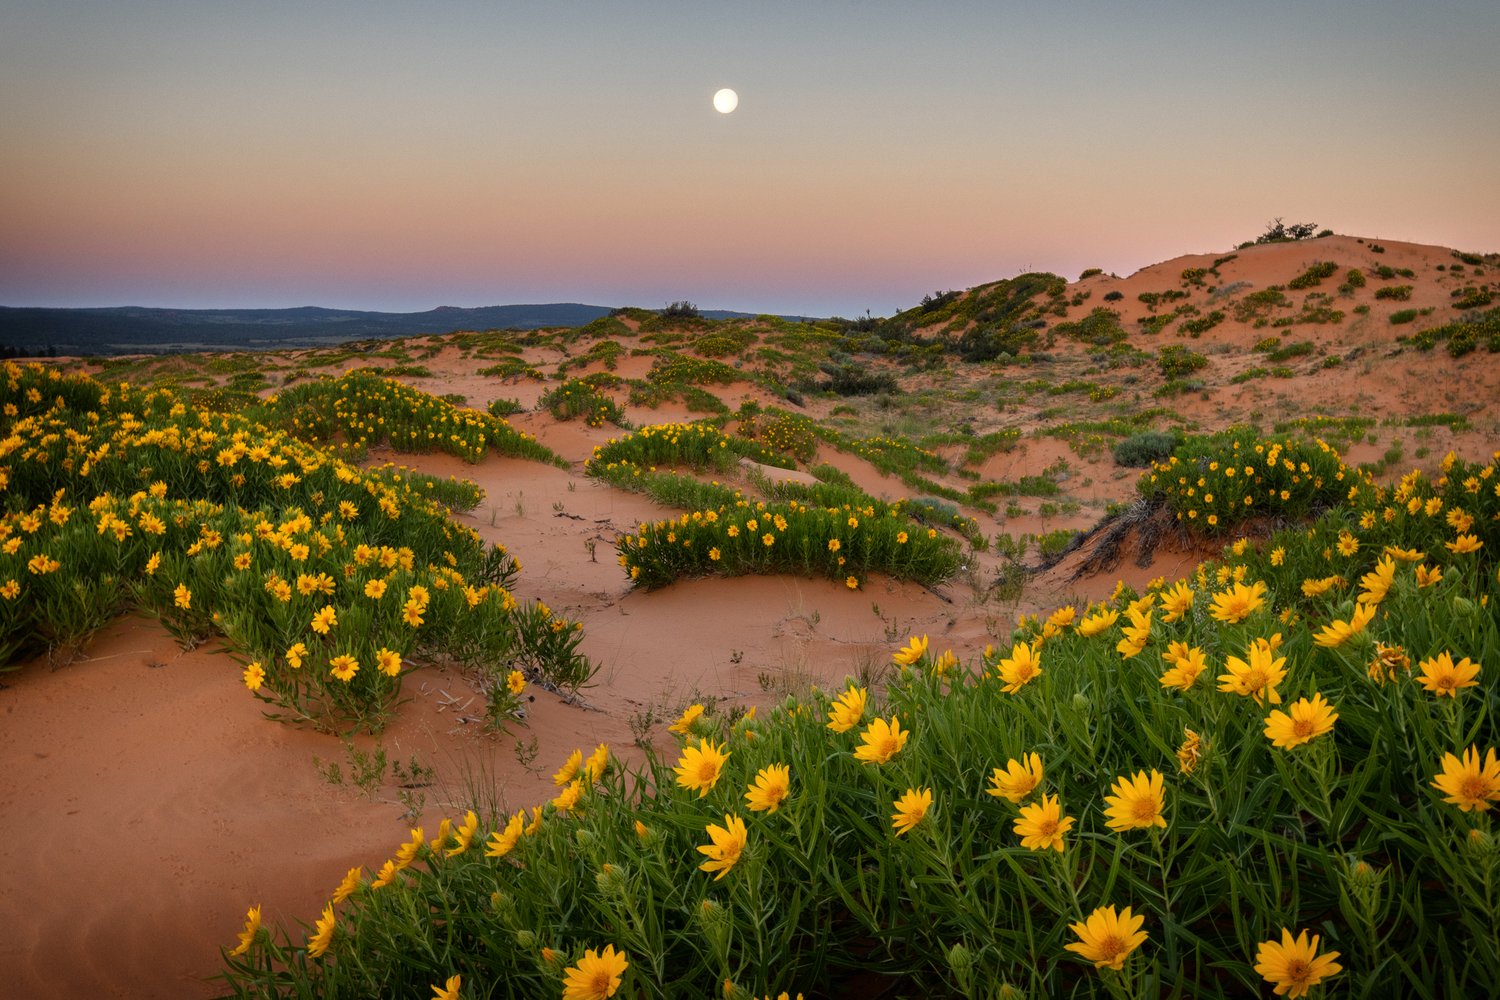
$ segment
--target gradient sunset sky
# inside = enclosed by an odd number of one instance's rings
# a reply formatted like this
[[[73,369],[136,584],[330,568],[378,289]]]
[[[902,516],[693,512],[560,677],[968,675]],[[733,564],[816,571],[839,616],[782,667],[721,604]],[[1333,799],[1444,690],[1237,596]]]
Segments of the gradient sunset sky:
[[[1074,279],[1085,266],[1123,273],[1184,253],[1222,251],[1259,234],[1273,215],[1359,236],[1436,243],[1476,252],[1500,251],[1500,3],[1475,2],[873,2],[319,3],[8,0],[0,8],[0,305],[235,307],[328,306],[406,311],[449,305],[566,301],[653,307],[687,298],[704,307],[815,315],[889,314],[928,293],[1046,269]],[[710,97],[726,85],[740,92],[739,110],[720,116]]]

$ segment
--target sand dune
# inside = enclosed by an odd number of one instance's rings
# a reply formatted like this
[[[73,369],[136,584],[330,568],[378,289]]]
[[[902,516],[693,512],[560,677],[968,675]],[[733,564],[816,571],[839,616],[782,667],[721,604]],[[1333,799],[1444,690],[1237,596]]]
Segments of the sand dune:
[[[1134,581],[1187,572],[1202,552],[1164,552],[1147,568],[1127,562],[1106,576],[1074,581],[1071,560],[1031,582],[1019,600],[996,600],[983,587],[1003,563],[995,553],[970,552],[965,574],[936,590],[874,577],[856,592],[836,582],[785,577],[687,580],[655,592],[633,591],[614,560],[614,539],[667,512],[645,498],[606,487],[582,474],[592,448],[623,432],[529,412],[513,420],[574,464],[568,470],[502,457],[471,466],[444,456],[371,455],[433,473],[472,478],[488,495],[463,521],[516,554],[524,565],[518,590],[585,624],[583,651],[601,667],[595,683],[575,704],[538,690],[524,726],[502,736],[484,731],[471,682],[455,670],[430,665],[408,679],[407,701],[389,731],[356,744],[434,770],[429,785],[404,790],[389,776],[369,793],[325,780],[313,758],[350,768],[346,749],[333,737],[266,721],[239,682],[236,663],[208,647],[182,652],[160,626],[136,618],[116,621],[71,664],[34,663],[4,677],[0,799],[0,928],[0,978],[9,996],[213,996],[219,946],[232,944],[247,905],[262,903],[267,922],[310,920],[349,866],[377,867],[419,822],[430,828],[476,799],[494,810],[534,804],[552,796],[551,771],[575,748],[606,742],[629,761],[691,700],[757,705],[859,672],[879,676],[893,648],[915,633],[967,655],[1007,636],[1017,614],[1108,593],[1118,575]],[[1430,466],[1450,447],[1473,457],[1487,456],[1495,441],[1500,365],[1483,351],[1460,366],[1443,351],[1397,353],[1389,313],[1402,306],[1433,309],[1424,325],[1452,319],[1451,292],[1466,280],[1436,267],[1454,260],[1449,250],[1386,241],[1383,255],[1351,236],[1245,249],[1219,265],[1218,289],[1244,284],[1232,296],[1284,282],[1316,260],[1414,270],[1410,302],[1376,300],[1373,282],[1339,305],[1372,307],[1346,323],[1295,328],[1324,354],[1356,352],[1354,361],[1303,371],[1296,382],[1231,380],[1256,362],[1248,348],[1271,331],[1228,320],[1198,340],[1163,333],[1147,347],[1180,342],[1214,354],[1206,386],[1165,404],[1203,429],[1318,406],[1384,418],[1445,409],[1469,414],[1468,428],[1382,429],[1379,445],[1358,442],[1354,460],[1373,458],[1396,440]],[[988,456],[974,471],[981,480],[1014,480],[1066,462],[1065,494],[1086,507],[1048,515],[1029,497],[1013,513],[974,512],[985,535],[1091,526],[1107,501],[1129,499],[1137,473],[1116,468],[1106,449],[1081,454],[1063,438],[1034,435],[1058,403],[1043,396],[981,400],[939,419],[981,434],[1013,427],[1023,432],[1017,447]],[[410,381],[428,391],[462,394],[475,407],[504,396],[533,407],[548,384],[481,377],[467,355],[448,344],[422,362],[435,374]],[[1076,319],[1112,292],[1127,328],[1150,313],[1137,294],[1178,287],[1182,270],[1211,267],[1228,253],[1184,256],[1120,278],[1100,274],[1069,286],[1090,296]],[[819,456],[874,496],[908,496],[913,491],[857,456],[824,448]],[[903,376],[906,387],[986,388],[995,371],[980,367]],[[1057,366],[1020,375],[1058,380],[1089,370],[1087,353],[1059,344]],[[765,390],[741,384],[718,390],[730,407],[773,400]],[[682,405],[629,414],[639,423],[695,417]],[[1109,376],[1135,406],[1151,405],[1127,371]],[[617,374],[640,378],[650,361],[624,358]],[[885,416],[864,402],[857,418],[877,430]],[[807,413],[829,420],[834,403],[813,399]],[[1192,285],[1189,300],[1209,307],[1215,293]]]

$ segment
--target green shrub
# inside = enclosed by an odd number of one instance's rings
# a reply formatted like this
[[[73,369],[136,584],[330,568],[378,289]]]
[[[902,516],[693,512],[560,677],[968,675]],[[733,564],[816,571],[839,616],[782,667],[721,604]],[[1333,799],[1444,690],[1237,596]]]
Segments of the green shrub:
[[[1260,378],[1268,377],[1271,373],[1269,369],[1262,366],[1254,366],[1231,377],[1230,384],[1243,384],[1249,381]]]
[[[707,414],[713,416],[721,415],[729,413],[729,408],[718,395],[695,386],[684,386],[679,389],[679,394],[688,412],[693,413]]]
[[[1273,309],[1290,306],[1291,302],[1280,286],[1271,286],[1265,289],[1247,294],[1234,305],[1234,317],[1237,322],[1246,323],[1266,318]]]
[[[1158,305],[1170,303],[1177,300],[1187,298],[1188,292],[1172,289],[1159,292],[1144,292],[1137,295],[1138,300],[1147,305],[1153,313]]]
[[[343,446],[356,452],[387,442],[396,451],[419,452],[442,451],[472,462],[479,461],[489,449],[555,464],[564,461],[531,436],[514,430],[506,421],[479,411],[462,408],[364,369],[355,369],[337,378],[322,377],[317,381],[286,388],[267,402],[280,425],[305,440],[329,442],[341,437]]]
[[[576,329],[575,333],[576,339],[609,339],[630,336],[633,331],[615,314],[611,314],[596,319]]]
[[[875,369],[848,358],[837,360],[832,359],[820,363],[819,369],[828,379],[817,382],[816,388],[846,397],[900,392],[899,383],[891,372]]]
[[[780,410],[775,410],[741,420],[739,430],[743,437],[759,442],[775,452],[792,457],[803,462],[811,461],[816,453],[818,440],[815,423],[809,417]]]
[[[626,354],[626,350],[622,344],[612,339],[605,339],[594,342],[586,351],[559,366],[560,375],[571,369],[583,368],[595,363],[602,363],[608,371],[613,371],[617,366],[619,359]],[[612,317],[602,317],[603,322],[623,327],[619,320]]]
[[[1279,362],[1310,355],[1314,353],[1316,349],[1315,345],[1309,341],[1301,341],[1271,350],[1267,354],[1268,361]]]
[[[1169,345],[1158,352],[1158,366],[1163,376],[1169,379],[1179,379],[1205,367],[1209,364],[1208,358],[1181,345]]]
[[[617,553],[634,586],[661,587],[683,577],[696,575],[787,574],[829,577],[856,590],[871,571],[930,584],[944,580],[958,569],[957,544],[932,529],[920,529],[894,507],[881,511],[873,506],[816,508],[790,502],[750,505],[742,500],[737,506],[698,511],[684,518],[653,523],[637,534],[620,536]]]
[[[1404,424],[1409,427],[1419,427],[1442,426],[1447,427],[1455,432],[1469,429],[1471,425],[1467,416],[1461,414],[1442,412],[1437,413],[1421,414],[1405,417]]]
[[[538,381],[545,381],[545,376],[542,372],[517,358],[507,358],[494,365],[478,369],[477,374],[484,376],[504,379],[527,378]]]
[[[1161,332],[1165,327],[1178,318],[1176,313],[1166,313],[1142,318],[1137,322],[1145,335],[1155,335]]]
[[[1153,398],[1169,398],[1173,396],[1201,392],[1205,389],[1205,383],[1200,379],[1170,379],[1153,391]]]
[[[1477,309],[1489,305],[1493,300],[1492,294],[1488,288],[1467,287],[1454,293],[1456,300],[1453,304],[1454,308],[1465,310]]]
[[[1088,316],[1078,321],[1059,324],[1053,329],[1053,333],[1084,343],[1100,346],[1105,346],[1126,340],[1128,336],[1119,323],[1119,314],[1115,311],[1099,307],[1092,310]]]
[[[1380,300],[1385,299],[1397,301],[1408,301],[1414,288],[1410,285],[1392,285],[1379,288],[1375,291],[1375,299]]]
[[[1180,331],[1195,338],[1217,325],[1225,319],[1225,315],[1222,311],[1214,310],[1206,315],[1190,321],[1183,322],[1180,326]]]
[[[740,354],[757,340],[757,334],[741,328],[726,328],[703,335],[691,342],[691,349],[701,355],[711,358],[717,358]]]
[[[1416,319],[1419,314],[1417,310],[1413,309],[1397,310],[1389,315],[1389,322],[1394,325],[1402,325],[1411,322]]]
[[[640,468],[681,465],[692,469],[725,471],[734,467],[741,456],[762,464],[786,466],[787,458],[757,442],[735,435],[726,434],[709,422],[657,424],[645,427],[596,447],[585,468],[591,475],[612,463],[627,463]]]
[[[1456,359],[1474,351],[1478,345],[1479,331],[1478,327],[1472,324],[1457,324],[1448,340],[1447,349],[1450,355]]]
[[[1332,276],[1337,270],[1337,264],[1330,261],[1322,261],[1312,265],[1299,275],[1288,282],[1288,287],[1294,290],[1301,290],[1317,286],[1324,279]]]
[[[1298,517],[1341,500],[1350,474],[1335,451],[1321,441],[1311,445],[1302,440],[1278,436],[1261,439],[1249,431],[1230,431],[1207,437],[1188,437],[1165,462],[1158,463],[1138,481],[1138,490],[1149,499],[1162,499],[1180,522],[1197,532],[1224,532],[1254,516]]]
[[[1116,465],[1128,467],[1145,467],[1168,458],[1182,441],[1181,432],[1143,431],[1121,441],[1114,446],[1112,454]]]
[[[1044,562],[1055,560],[1065,553],[1073,544],[1079,534],[1076,530],[1061,528],[1047,532],[1036,539],[1037,550]]]
[[[539,408],[548,410],[556,420],[566,421],[582,417],[590,427],[599,427],[608,422],[622,427],[625,422],[624,415],[612,398],[598,392],[592,384],[583,380],[571,379],[546,393],[538,402]]]

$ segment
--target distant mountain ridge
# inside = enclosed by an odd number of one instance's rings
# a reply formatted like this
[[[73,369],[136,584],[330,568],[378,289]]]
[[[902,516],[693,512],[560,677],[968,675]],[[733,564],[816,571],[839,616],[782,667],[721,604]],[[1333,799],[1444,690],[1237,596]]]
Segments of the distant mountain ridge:
[[[354,340],[442,334],[465,330],[524,329],[580,326],[613,312],[612,307],[575,303],[554,303],[464,307],[442,306],[422,312],[404,313],[334,309],[314,306],[278,309],[178,309],[128,306],[92,308],[0,307],[0,346],[38,352],[50,350],[66,356],[170,351],[267,349],[324,346]],[[712,318],[749,317],[749,313],[704,310],[702,315]]]

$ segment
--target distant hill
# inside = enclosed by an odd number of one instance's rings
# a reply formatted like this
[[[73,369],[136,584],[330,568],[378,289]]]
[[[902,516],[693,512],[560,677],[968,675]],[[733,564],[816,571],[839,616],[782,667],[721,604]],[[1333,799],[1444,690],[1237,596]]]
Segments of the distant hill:
[[[350,340],[445,333],[496,328],[534,328],[581,325],[610,313],[609,307],[573,303],[507,305],[472,308],[442,307],[417,313],[393,313],[322,308],[186,310],[136,307],[87,308],[0,308],[0,345],[38,350],[52,347],[60,354],[109,354],[179,350],[259,349],[323,346]]]
[[[307,307],[280,309],[179,309],[132,307],[80,308],[0,307],[0,346],[35,353],[47,351],[65,355],[107,355],[145,352],[266,349],[326,346],[347,341],[492,329],[530,329],[579,326],[610,313],[611,307],[574,303],[503,305],[469,308],[443,306],[423,312],[397,313]],[[702,315],[712,318],[746,317],[752,314],[705,310]]]

